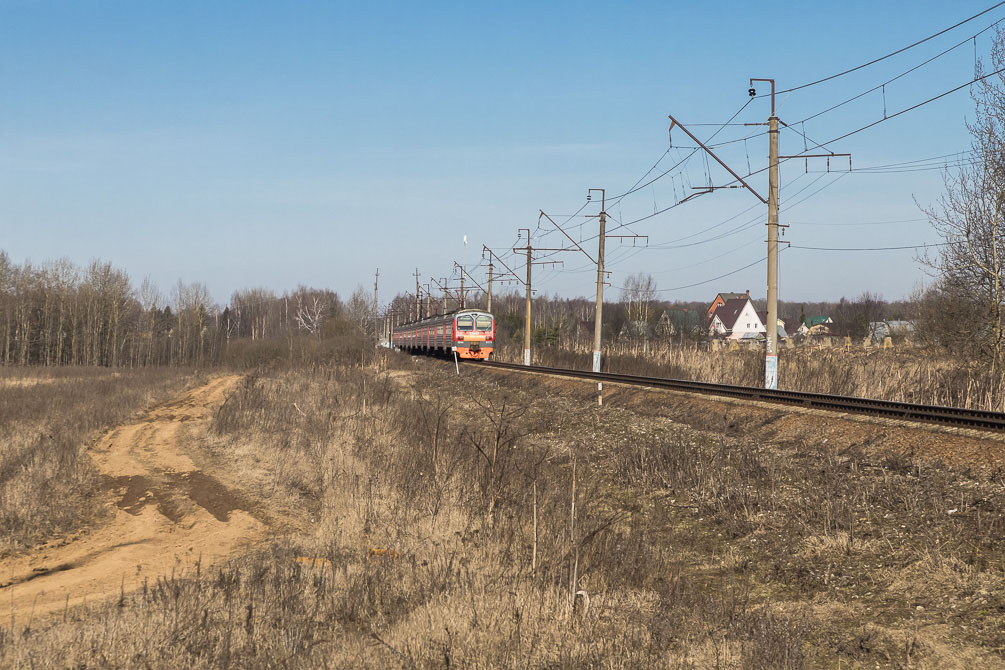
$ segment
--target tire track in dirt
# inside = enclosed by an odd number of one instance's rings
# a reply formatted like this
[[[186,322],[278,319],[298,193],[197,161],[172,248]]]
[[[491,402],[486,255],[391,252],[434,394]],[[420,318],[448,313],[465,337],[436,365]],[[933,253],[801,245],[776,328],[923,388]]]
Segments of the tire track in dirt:
[[[212,416],[241,377],[224,375],[148,411],[140,420],[115,428],[101,437],[89,451],[99,472],[110,510],[110,520],[93,530],[47,544],[26,555],[0,561],[0,621],[10,621],[12,617],[21,623],[83,602],[99,600],[141,587],[146,579],[152,583],[157,577],[189,571],[199,560],[204,569],[225,558],[241,546],[261,537],[265,528],[249,498],[196,467],[184,440],[188,432],[206,431]]]

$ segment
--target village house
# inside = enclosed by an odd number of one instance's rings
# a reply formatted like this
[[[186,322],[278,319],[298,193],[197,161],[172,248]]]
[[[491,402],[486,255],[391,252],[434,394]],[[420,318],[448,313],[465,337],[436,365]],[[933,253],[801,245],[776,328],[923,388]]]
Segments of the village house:
[[[748,294],[741,297],[729,299],[712,311],[712,315],[708,330],[710,336],[734,340],[745,340],[754,339],[766,332],[765,326],[758,315]]]
[[[788,340],[789,336],[785,328],[785,321],[779,318],[780,319],[776,319],[776,336],[778,341]],[[762,323],[766,325],[768,322],[767,310],[763,311],[758,311],[757,313]],[[764,332],[767,332],[766,327]]]
[[[701,334],[705,325],[699,310],[683,309],[664,310],[658,320],[656,327],[656,334],[661,337],[668,337],[679,335],[695,336]]]
[[[708,309],[706,319],[707,324],[711,322],[713,315],[717,308],[722,306],[729,300],[747,298],[749,299],[749,289],[744,293],[718,293]]]
[[[869,337],[873,343],[882,343],[886,337],[909,337],[915,333],[915,326],[912,322],[904,320],[890,320],[886,321],[870,322],[868,329]]]
[[[830,324],[834,323],[832,319],[828,316],[823,315],[806,317],[804,321],[796,331],[796,335],[804,337],[812,335],[830,335]]]

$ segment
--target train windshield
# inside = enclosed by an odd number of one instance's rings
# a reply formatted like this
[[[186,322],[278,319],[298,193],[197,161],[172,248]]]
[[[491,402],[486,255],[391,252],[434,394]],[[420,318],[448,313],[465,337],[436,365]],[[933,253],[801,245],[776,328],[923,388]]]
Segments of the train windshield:
[[[456,326],[458,331],[470,331],[474,329],[474,318],[469,315],[465,315],[457,317],[456,322]]]
[[[476,330],[483,331],[490,331],[492,328],[492,318],[487,315],[478,315],[475,317],[476,321]]]

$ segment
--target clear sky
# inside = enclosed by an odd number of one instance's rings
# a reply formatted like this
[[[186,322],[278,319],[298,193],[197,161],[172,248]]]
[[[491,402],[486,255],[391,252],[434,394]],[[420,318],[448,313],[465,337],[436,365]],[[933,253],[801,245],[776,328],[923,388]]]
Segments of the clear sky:
[[[748,77],[773,77],[782,91],[860,64],[921,39],[991,6],[992,2],[964,2],[558,3],[141,2],[1,2],[0,16],[0,246],[19,262],[68,257],[80,263],[99,257],[127,270],[137,285],[147,275],[165,289],[179,280],[205,282],[220,303],[238,288],[263,286],[280,291],[302,284],[333,288],[345,297],[359,284],[372,287],[374,269],[380,266],[382,299],[413,286],[416,266],[424,279],[449,275],[455,260],[476,268],[483,243],[502,252],[514,245],[518,227],[534,229],[536,246],[558,247],[562,238],[537,223],[540,208],[563,222],[583,205],[588,188],[605,188],[611,197],[628,190],[663,155],[655,176],[686,156],[692,143],[677,129],[668,153],[668,113],[706,140],[726,121],[747,102]],[[798,161],[782,165],[781,218],[794,245],[829,247],[903,246],[937,241],[917,204],[932,204],[942,189],[939,170],[876,172],[865,168],[948,155],[969,149],[965,120],[974,107],[965,89],[827,146],[854,155],[852,173],[844,162]],[[619,287],[629,272],[652,272],[665,299],[709,299],[719,290],[765,295],[764,263],[709,283],[764,256],[766,208],[747,192],[723,189],[631,226],[650,241],[645,251],[608,243],[612,284]],[[821,143],[884,117],[883,89],[797,126],[797,122],[880,84],[1005,19],[1005,5],[920,46],[839,79],[778,96],[778,116],[794,126],[780,135],[783,155],[805,150],[800,132]],[[835,299],[869,290],[890,299],[904,297],[925,278],[912,250],[857,252],[792,249],[781,254],[781,299]],[[973,79],[975,54],[987,61],[992,29],[885,87],[886,114],[892,114]],[[607,207],[622,224],[671,205],[694,186],[728,183],[725,173],[697,153],[680,169]],[[539,291],[593,297],[595,277],[585,257],[563,252],[564,269],[535,269]],[[716,149],[741,175],[766,165],[767,139],[762,135]],[[733,122],[764,122],[769,114],[768,98],[757,98]],[[723,128],[712,142],[739,139],[763,129],[739,125]],[[596,233],[596,218],[568,220],[578,240]],[[749,183],[766,196],[768,175],[761,171]]]

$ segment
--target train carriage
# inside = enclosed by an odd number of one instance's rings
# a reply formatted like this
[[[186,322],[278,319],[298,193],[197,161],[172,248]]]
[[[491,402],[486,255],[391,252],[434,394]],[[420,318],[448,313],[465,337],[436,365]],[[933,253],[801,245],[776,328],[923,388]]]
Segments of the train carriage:
[[[494,350],[495,330],[495,321],[492,313],[475,309],[463,309],[458,311],[442,315],[435,315],[416,321],[399,325],[392,332],[391,344],[394,348],[411,352],[447,355],[455,351],[459,358],[482,360],[488,359]]]

